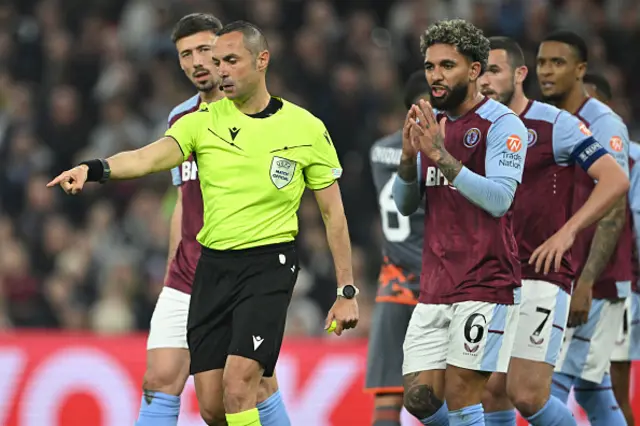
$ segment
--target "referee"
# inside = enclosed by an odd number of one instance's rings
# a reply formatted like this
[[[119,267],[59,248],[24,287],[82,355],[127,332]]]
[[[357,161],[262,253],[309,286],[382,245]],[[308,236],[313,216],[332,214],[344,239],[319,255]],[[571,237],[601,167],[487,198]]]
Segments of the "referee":
[[[195,275],[187,328],[187,336],[191,358],[191,374],[195,375],[196,390],[214,389],[222,371],[224,404],[228,426],[260,425],[255,399],[260,377],[272,377],[282,343],[288,307],[298,272],[298,258],[294,242],[299,229],[296,215],[305,186],[314,192],[327,230],[328,242],[333,256],[338,284],[336,301],[327,316],[325,328],[335,319],[337,323],[336,334],[356,326],[358,320],[357,289],[353,282],[349,235],[337,180],[342,172],[333,143],[323,123],[306,110],[268,93],[265,78],[270,56],[266,39],[257,26],[240,21],[226,25],[218,33],[212,54],[226,98],[211,104],[202,104],[199,110],[178,120],[160,140],[138,150],[123,152],[108,158],[87,161],[53,179],[47,186],[60,185],[69,194],[78,194],[86,182],[105,182],[110,179],[133,179],[178,166],[193,153],[198,162],[204,206],[204,225],[197,238],[203,248]]]

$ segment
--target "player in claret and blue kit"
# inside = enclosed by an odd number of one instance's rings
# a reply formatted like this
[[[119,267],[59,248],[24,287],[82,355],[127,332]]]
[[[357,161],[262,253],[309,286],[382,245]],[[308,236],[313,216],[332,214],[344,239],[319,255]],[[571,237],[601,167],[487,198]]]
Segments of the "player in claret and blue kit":
[[[443,112],[436,117],[430,104],[423,101],[409,110],[403,131],[403,152],[392,194],[399,210],[404,216],[413,213],[424,197],[425,223],[419,302],[413,313],[404,342],[404,401],[406,409],[426,425],[485,425],[481,398],[490,372],[506,372],[515,336],[520,292],[520,265],[512,224],[511,206],[516,188],[521,181],[526,154],[527,131],[521,120],[505,106],[480,94],[476,82],[486,68],[490,43],[478,28],[463,20],[439,21],[427,29],[421,40],[426,76],[431,89],[432,106]]]
[[[631,141],[629,148],[630,189],[628,193],[628,213],[627,220],[631,220],[633,227],[635,241],[631,255],[633,274],[631,286],[631,293],[626,300],[623,321],[612,355],[610,373],[614,395],[623,413],[628,425],[634,425],[634,417],[629,395],[630,387],[631,361],[640,360],[640,290],[638,286],[639,272],[638,244],[640,243],[638,228],[640,224],[640,163],[640,144]],[[606,104],[612,100],[612,90],[607,80],[599,74],[586,74],[583,80],[585,88],[590,96]]]
[[[485,410],[485,422],[487,426],[515,425],[516,415],[511,402],[533,426],[564,425],[575,425],[576,421],[565,403],[550,395],[553,370],[561,348],[568,315],[574,273],[569,250],[578,232],[602,217],[625,191],[628,185],[623,171],[601,145],[596,141],[583,123],[574,116],[551,105],[527,99],[524,93],[523,84],[528,72],[521,47],[513,40],[505,37],[493,37],[487,70],[479,80],[482,93],[506,105],[519,115],[528,130],[528,146],[522,185],[518,187],[514,204],[514,226],[522,267],[522,298],[517,332],[508,374],[494,374],[490,380],[483,403]],[[598,182],[588,200],[576,214],[572,216],[574,176],[576,166],[585,170],[592,179]],[[547,260],[546,265],[536,261],[539,257]]]
[[[557,363],[553,380],[552,393],[565,402],[572,387],[577,401],[586,411],[592,425],[622,425],[626,423],[612,392],[609,371],[611,355],[623,321],[624,301],[630,294],[633,273],[631,259],[632,239],[631,224],[627,219],[626,196],[622,195],[615,203],[611,210],[595,225],[578,234],[572,249],[573,262],[577,279],[573,292],[565,340]],[[573,32],[559,31],[546,37],[539,47],[537,58],[537,74],[543,97],[549,102],[574,114],[586,124],[597,141],[613,156],[628,176],[629,142],[628,131],[622,120],[605,104],[587,95],[583,82],[587,66],[588,50],[585,41]],[[586,203],[595,185],[593,179],[580,168],[575,168],[572,210],[577,211]]]

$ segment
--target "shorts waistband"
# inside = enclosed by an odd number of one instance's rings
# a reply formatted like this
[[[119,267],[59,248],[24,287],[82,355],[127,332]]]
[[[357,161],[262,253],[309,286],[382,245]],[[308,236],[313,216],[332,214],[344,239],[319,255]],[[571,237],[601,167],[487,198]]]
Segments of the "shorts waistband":
[[[295,241],[288,242],[266,245],[234,250],[217,250],[202,246],[201,255],[211,258],[226,258],[239,257],[252,256],[271,253],[286,250],[295,249]]]

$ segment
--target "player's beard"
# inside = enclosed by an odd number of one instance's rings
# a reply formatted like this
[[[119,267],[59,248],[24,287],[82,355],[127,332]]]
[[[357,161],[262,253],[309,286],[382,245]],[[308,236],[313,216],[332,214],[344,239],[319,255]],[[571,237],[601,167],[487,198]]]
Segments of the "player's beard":
[[[217,81],[206,81],[208,82],[200,83],[195,83],[196,88],[199,92],[208,93],[219,87],[219,82]]]
[[[439,110],[448,111],[453,110],[459,106],[463,103],[467,96],[469,83],[461,83],[450,88],[447,95],[441,98],[433,97],[432,95],[431,103],[433,107]]]
[[[512,85],[509,90],[503,92],[499,94],[498,95],[498,101],[504,105],[509,106],[512,100],[515,93],[515,86]]]

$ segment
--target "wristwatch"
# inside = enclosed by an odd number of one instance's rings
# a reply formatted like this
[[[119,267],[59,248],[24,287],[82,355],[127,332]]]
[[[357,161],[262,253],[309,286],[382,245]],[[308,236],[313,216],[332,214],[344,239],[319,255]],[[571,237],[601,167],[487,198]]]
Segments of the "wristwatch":
[[[347,299],[352,299],[359,294],[359,290],[356,286],[349,284],[347,285],[337,288],[337,296],[343,297]]]

